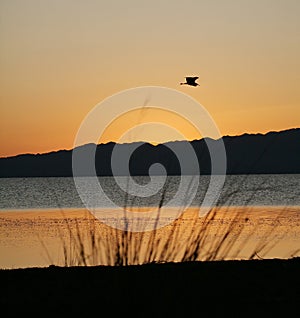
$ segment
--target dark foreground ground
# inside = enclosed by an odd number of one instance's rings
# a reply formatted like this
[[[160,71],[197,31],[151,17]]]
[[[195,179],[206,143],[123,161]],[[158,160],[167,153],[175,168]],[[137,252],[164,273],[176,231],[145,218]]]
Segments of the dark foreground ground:
[[[181,316],[186,317],[254,317],[300,317],[300,257],[287,260],[274,259],[270,260],[228,261],[152,264],[139,266],[117,267],[59,267],[0,270],[1,294],[1,317],[7,317],[24,315],[44,317],[112,317],[116,317],[121,315],[163,317]]]

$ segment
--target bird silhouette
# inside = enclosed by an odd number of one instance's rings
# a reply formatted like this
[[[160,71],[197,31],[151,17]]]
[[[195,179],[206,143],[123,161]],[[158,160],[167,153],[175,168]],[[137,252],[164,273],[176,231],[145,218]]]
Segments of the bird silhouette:
[[[186,78],[186,82],[182,83],[184,82],[180,83],[180,85],[185,85],[196,86],[200,86],[200,84],[196,83],[196,80],[200,77],[184,77]]]

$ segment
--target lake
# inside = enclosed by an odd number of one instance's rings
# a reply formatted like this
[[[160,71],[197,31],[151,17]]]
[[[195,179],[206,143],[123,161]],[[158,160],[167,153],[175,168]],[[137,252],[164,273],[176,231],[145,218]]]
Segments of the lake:
[[[128,177],[118,177],[117,183],[113,177],[99,177],[99,184],[102,190],[100,195],[96,184],[91,182],[92,178],[84,178],[80,180],[82,187],[86,192],[87,204],[98,207],[109,207],[129,205],[140,206],[156,206],[164,195],[163,204],[169,204],[173,206],[182,206],[188,197],[190,206],[197,206],[201,205],[206,194],[210,180],[210,176],[201,176],[196,190],[191,195],[189,188],[190,176],[181,177],[177,176],[169,176],[164,184],[164,177],[154,176],[152,180],[144,176],[134,178],[141,191],[132,194],[130,187],[126,188]],[[58,177],[44,178],[0,178],[0,210],[75,208],[81,208],[85,207],[75,185],[72,177]],[[227,175],[219,197],[214,201],[214,205],[231,206],[291,206],[300,205],[300,174],[284,175]],[[182,192],[178,193],[180,183],[184,183]],[[93,193],[97,193],[97,198],[93,201]],[[150,184],[148,188],[144,187]]]

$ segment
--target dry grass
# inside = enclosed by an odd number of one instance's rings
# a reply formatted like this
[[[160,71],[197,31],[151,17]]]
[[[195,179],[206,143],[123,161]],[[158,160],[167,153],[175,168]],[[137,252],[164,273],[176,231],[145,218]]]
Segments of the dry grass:
[[[61,236],[62,240],[64,260],[64,266],[87,266],[101,265],[122,266],[139,264],[169,262],[209,261],[214,260],[264,258],[278,243],[290,229],[289,225],[285,223],[287,213],[292,210],[288,207],[277,208],[276,211],[264,218],[263,212],[259,214],[253,212],[251,206],[235,207],[230,205],[232,198],[236,193],[226,193],[227,202],[221,202],[210,209],[204,217],[199,217],[199,208],[193,206],[185,211],[180,211],[180,216],[170,224],[160,228],[156,227],[160,217],[164,216],[167,211],[163,208],[164,191],[157,207],[157,218],[153,220],[155,229],[151,231],[134,232],[127,230],[119,230],[104,224],[91,214],[87,214],[85,221],[65,218],[69,237],[66,241],[66,235]],[[129,222],[128,212],[133,207],[124,207],[124,213],[123,218]],[[299,250],[286,251],[288,257],[299,255]]]

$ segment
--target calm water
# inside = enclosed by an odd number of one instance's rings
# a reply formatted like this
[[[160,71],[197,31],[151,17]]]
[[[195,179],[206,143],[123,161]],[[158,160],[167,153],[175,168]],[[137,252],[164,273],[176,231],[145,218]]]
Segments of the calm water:
[[[101,177],[97,183],[91,178],[80,178],[81,195],[87,204],[99,207],[109,207],[115,204],[119,206],[127,205],[142,206],[156,205],[160,203],[181,206],[186,200],[190,200],[191,205],[201,205],[206,194],[210,180],[210,176],[201,176],[199,185],[192,184],[194,180],[187,176],[181,178],[177,176],[170,176],[165,181],[163,177],[156,176],[152,179],[145,177],[135,177],[136,187],[128,185],[128,177],[120,177],[116,180],[111,177]],[[0,178],[0,210],[15,209],[82,208],[84,205],[75,185],[73,178]],[[247,175],[226,176],[225,182],[220,195],[214,202],[217,205],[272,205],[277,206],[300,205],[300,174],[295,175]],[[135,188],[139,188],[139,192],[135,194]],[[214,188],[210,190],[210,195],[214,193]],[[184,191],[180,190],[182,183]]]

